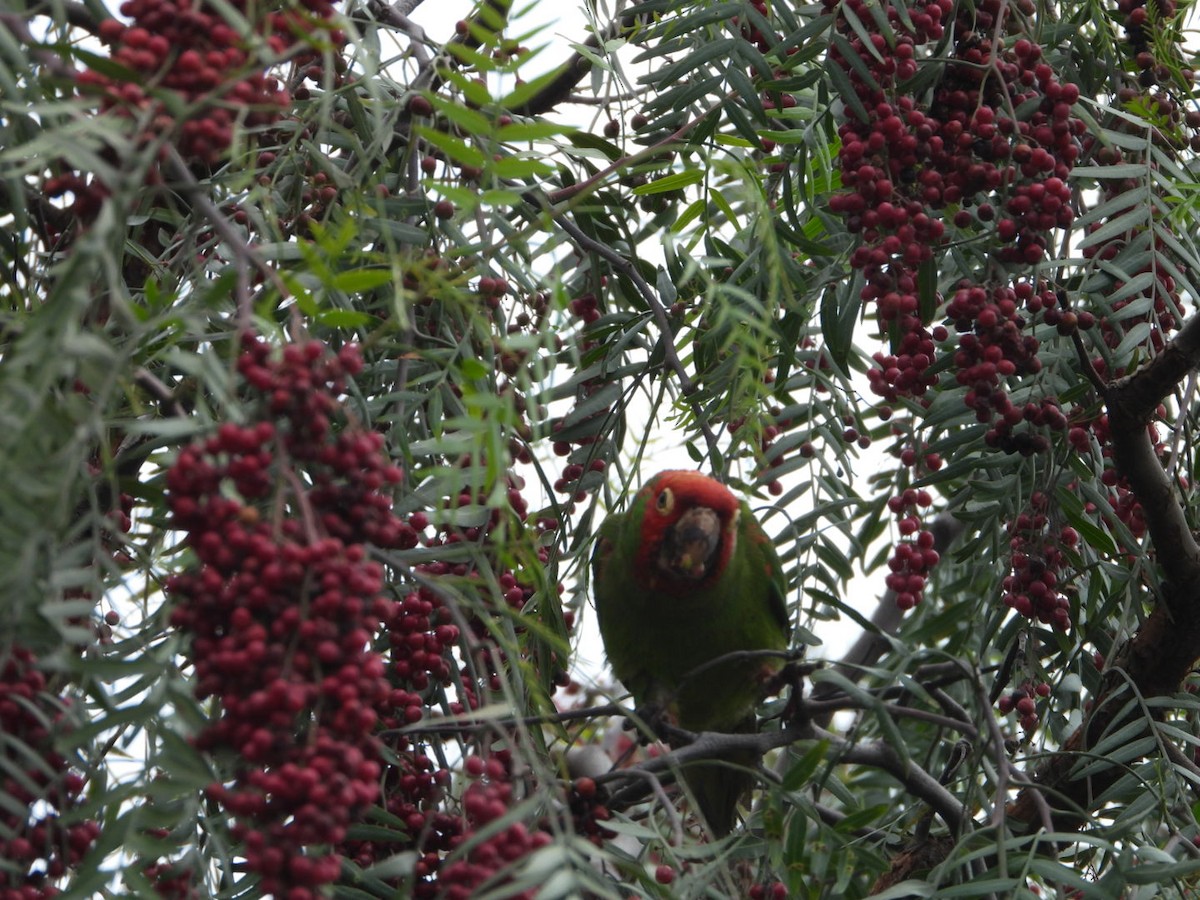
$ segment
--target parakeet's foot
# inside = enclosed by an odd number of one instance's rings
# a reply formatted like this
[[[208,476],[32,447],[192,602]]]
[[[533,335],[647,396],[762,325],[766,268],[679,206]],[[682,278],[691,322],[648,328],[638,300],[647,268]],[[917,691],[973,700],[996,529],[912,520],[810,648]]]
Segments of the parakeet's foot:
[[[773,693],[781,693],[784,687],[790,687],[787,703],[780,715],[784,727],[804,723],[809,716],[805,710],[803,684],[804,679],[819,667],[818,663],[797,661],[788,663],[773,679],[771,687]]]
[[[636,709],[634,715],[626,720],[626,727],[637,732],[641,743],[651,743],[657,740],[670,738],[671,732],[679,732],[677,713],[669,707],[657,704],[644,704]]]
[[[785,687],[790,687],[795,691],[801,690],[803,679],[817,669],[822,664],[798,659],[792,659],[768,679],[765,684],[765,696],[770,696],[781,693]]]

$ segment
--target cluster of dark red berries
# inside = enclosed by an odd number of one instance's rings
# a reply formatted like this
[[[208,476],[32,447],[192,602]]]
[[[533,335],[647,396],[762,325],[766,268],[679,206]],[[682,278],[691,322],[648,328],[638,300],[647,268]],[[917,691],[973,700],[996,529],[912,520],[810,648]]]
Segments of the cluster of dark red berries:
[[[237,760],[228,782],[211,785],[207,795],[235,817],[234,836],[242,843],[247,867],[259,875],[261,892],[300,900],[315,896],[340,873],[340,859],[327,849],[345,839],[347,826],[377,798],[381,769],[371,735],[392,696],[384,659],[369,647],[382,622],[392,617],[394,604],[382,597],[382,568],[367,558],[366,543],[395,547],[404,533],[391,511],[387,491],[402,475],[383,455],[381,437],[349,424],[335,432],[347,378],[359,372],[363,361],[352,345],[334,355],[315,340],[292,344],[277,353],[255,336],[245,337],[237,364],[252,399],[252,418],[245,425],[223,424],[212,437],[182,449],[166,477],[174,525],[185,532],[197,564],[168,580],[173,625],[188,635],[198,698],[217,701],[213,718],[196,738],[198,748]]]
[[[553,840],[550,834],[540,830],[530,830],[520,821],[501,822],[514,807],[516,800],[512,778],[510,754],[504,750],[485,757],[469,756],[464,763],[465,774],[472,780],[463,793],[462,807],[468,833],[490,832],[488,836],[467,846],[464,839],[458,840],[463,849],[456,857],[453,853],[440,872],[438,896],[453,900],[470,900],[486,884],[490,886],[505,883],[504,872]],[[538,890],[532,889],[505,895],[521,900],[532,900]]]
[[[865,275],[862,298],[875,306],[882,323],[894,323],[901,344],[890,357],[880,354],[871,375],[872,388],[891,402],[900,396],[921,397],[934,380],[927,370],[935,360],[935,337],[922,321],[917,292],[918,269],[944,239],[944,209],[958,207],[952,219],[959,231],[977,232],[999,245],[995,256],[1004,261],[1033,265],[1043,257],[1049,229],[1069,227],[1073,216],[1066,179],[1079,153],[1083,122],[1070,114],[1079,92],[1073,85],[1060,85],[1035,44],[1020,38],[1008,49],[994,43],[993,34],[1002,33],[1007,7],[995,0],[958,10],[953,57],[926,107],[904,93],[904,82],[916,73],[920,47],[939,38],[955,6],[947,0],[914,6],[910,28],[890,5],[887,13],[896,36],[894,47],[880,34],[870,35],[871,47],[844,19],[840,26],[857,56],[858,68],[836,51],[831,60],[847,70],[867,118],[851,110],[840,129],[842,182],[851,192],[831,197],[831,206],[862,239],[850,262]],[[1013,118],[1013,108],[1037,103],[1029,117]],[[873,21],[865,4],[859,3],[867,22]],[[863,65],[871,73],[868,81],[859,72]]]
[[[752,885],[748,893],[749,900],[786,900],[791,894],[786,884],[780,881],[774,881],[769,883]]]
[[[1037,709],[1037,700],[1049,697],[1052,687],[1046,682],[1037,683],[1026,682],[1019,688],[1000,698],[997,703],[998,711],[1004,715],[1014,711],[1018,716],[1021,727],[1028,735],[1037,729],[1040,719]]]
[[[1060,83],[1035,43],[1022,37],[1004,44],[1018,13],[1033,11],[994,0],[956,7],[950,0],[927,0],[901,12],[887,3],[888,35],[873,25],[877,11],[854,0],[837,22],[848,46],[831,52],[831,62],[846,71],[858,103],[847,103],[838,158],[845,192],[832,197],[830,207],[860,239],[849,263],[864,275],[863,298],[894,337],[891,352],[878,354],[867,375],[873,392],[889,403],[906,398],[921,399],[936,381],[940,347],[950,336],[949,327],[928,324],[917,290],[921,267],[946,240],[950,223],[958,239],[987,239],[998,261],[1030,266],[1043,260],[1051,231],[1069,227],[1073,220],[1072,198],[1067,180],[1085,139],[1085,124],[1071,113],[1080,93],[1074,85]],[[989,425],[987,443],[1008,452],[1033,453],[1049,448],[1045,430],[1066,430],[1067,418],[1054,402],[1014,405],[1005,388],[1007,379],[1033,375],[1040,369],[1038,342],[1027,329],[1037,313],[1065,334],[1094,323],[1061,308],[1052,292],[1025,282],[984,285],[962,282],[947,303],[946,318],[959,336],[953,359],[956,378],[979,421]],[[919,603],[933,541],[903,495],[890,500],[902,537],[890,562],[889,584],[903,609]],[[907,92],[923,56],[952,27],[955,41],[927,102]],[[900,453],[904,465],[917,464],[919,454],[911,446]]]
[[[571,784],[567,797],[568,805],[572,820],[574,833],[597,845],[612,837],[614,833],[603,826],[612,816],[606,804],[606,795],[591,777],[580,777]]]
[[[6,900],[40,900],[58,895],[55,882],[77,865],[95,842],[101,830],[95,821],[75,815],[86,781],[54,747],[70,724],[67,699],[51,694],[33,652],[16,644],[0,648],[0,735],[0,794],[6,801],[0,812],[0,899]]]
[[[1035,492],[1030,501],[1030,510],[1017,516],[1009,525],[1011,573],[1003,581],[1003,602],[1023,617],[1036,620],[1064,632],[1071,626],[1070,602],[1062,592],[1062,573],[1066,565],[1065,551],[1078,545],[1079,535],[1071,526],[1053,527],[1048,518],[1049,496],[1041,492]]]
[[[398,751],[386,770],[382,782],[380,805],[412,837],[403,844],[404,849],[417,849],[418,855],[413,867],[413,876],[418,887],[413,897],[436,896],[435,881],[443,857],[460,839],[464,829],[460,817],[439,810],[451,781],[449,769],[438,768],[432,759],[421,753],[408,749]],[[352,838],[338,847],[343,856],[365,869],[394,854],[398,848],[391,842]]]
[[[1124,25],[1129,42],[1128,53],[1138,70],[1139,85],[1144,88],[1171,81],[1171,70],[1155,58],[1154,44],[1171,31],[1167,26],[1174,20],[1177,12],[1176,0],[1160,0],[1151,4],[1143,0],[1116,0],[1116,12],[1124,18]]]
[[[934,534],[922,528],[921,512],[932,504],[932,497],[927,491],[909,488],[888,500],[889,511],[898,518],[899,540],[895,543],[892,555],[888,562],[889,572],[885,580],[886,586],[895,593],[895,604],[902,610],[909,610],[919,604],[930,572],[939,560],[939,554],[934,548]]]
[[[230,148],[237,128],[260,129],[281,118],[292,98],[269,69],[285,58],[300,36],[323,30],[334,45],[343,44],[346,38],[329,24],[334,11],[331,0],[306,0],[295,9],[273,10],[239,0],[230,5],[244,19],[230,20],[219,6],[203,0],[125,0],[119,11],[130,24],[111,17],[98,25],[97,37],[110,47],[111,60],[131,73],[126,77],[87,68],[76,78],[81,93],[99,96],[102,111],[136,121],[142,130],[136,139],[143,144],[166,138],[187,163],[209,170]],[[111,188],[94,175],[65,169],[47,178],[42,190],[52,200],[72,194],[70,209],[73,219],[86,225],[94,219]],[[254,34],[242,34],[239,23],[249,22]],[[309,49],[296,55],[301,60],[314,55]],[[58,232],[46,234],[47,241],[59,238]],[[163,94],[170,93],[175,99],[165,102]]]
[[[467,489],[448,499],[436,523],[430,513],[417,510],[400,519],[401,548],[421,547],[446,557],[414,566],[417,581],[383,619],[384,658],[391,691],[379,719],[390,761],[383,773],[381,804],[405,834],[401,841],[348,840],[338,850],[364,868],[396,853],[398,847],[417,852],[412,889],[414,897],[460,896],[513,862],[523,840],[539,845],[545,840],[520,828],[504,831],[461,859],[454,852],[494,819],[478,801],[510,791],[498,767],[505,759],[504,754],[491,754],[485,763],[475,756],[467,764],[468,775],[483,779],[482,785],[473,783],[464,794],[464,814],[448,813],[443,801],[451,780],[450,770],[439,768],[405,731],[423,720],[445,692],[448,713],[461,716],[480,707],[503,686],[499,667],[505,661],[487,619],[496,609],[461,606],[453,610],[437,583],[447,580],[459,590],[465,583],[476,583],[480,594],[511,610],[524,611],[535,591],[533,578],[496,557],[485,572],[472,560],[513,538],[513,530],[527,528],[530,515],[523,493],[524,483],[510,474],[505,503],[497,505],[480,491]],[[456,667],[451,653],[460,643],[461,626],[469,628],[476,651]],[[464,543],[475,549],[468,558],[454,551]],[[545,564],[549,550],[539,546],[537,564]]]
[[[309,0],[306,11],[266,11],[244,2],[233,2],[233,7],[252,22],[257,38],[246,38],[215,6],[201,0],[125,0],[119,11],[132,22],[128,26],[113,18],[100,23],[100,38],[111,47],[112,60],[133,72],[138,80],[118,81],[90,69],[80,74],[80,87],[101,93],[104,108],[150,119],[148,137],[171,134],[178,126],[177,148],[185,160],[212,165],[230,146],[238,118],[248,127],[260,127],[274,122],[291,99],[273,76],[267,74],[267,67],[283,56],[299,34],[307,34],[317,27],[327,28],[334,9],[329,0]],[[179,96],[180,107],[194,109],[182,122],[142,85],[152,83]]]
[[[1041,431],[1065,431],[1069,422],[1055,399],[1047,398],[1022,405],[1014,404],[1004,386],[1008,378],[1034,375],[1041,371],[1040,342],[1024,330],[1029,318],[1040,313],[1049,324],[1055,324],[1062,335],[1096,324],[1090,312],[1073,313],[1060,307],[1057,293],[1044,286],[1036,287],[1027,280],[988,289],[977,285],[961,284],[947,305],[947,316],[961,336],[954,357],[957,383],[967,388],[964,403],[975,412],[978,421],[991,426],[984,436],[987,445],[1012,453],[1030,455],[1048,450],[1051,442]],[[1028,423],[1027,430],[1014,431],[1022,423]]]
[[[168,862],[157,862],[142,869],[142,876],[151,883],[159,900],[201,900],[202,896],[196,886],[196,874],[190,866]]]
[[[484,493],[466,490],[448,501],[449,510],[470,510],[483,517],[479,524],[463,526],[447,522],[421,542],[431,548],[450,548],[464,542],[491,550],[515,538],[515,532],[526,529],[530,515],[523,493],[524,483],[517,475],[509,475],[505,506],[490,506]],[[501,608],[519,612],[525,609],[535,592],[535,577],[512,567],[497,557],[486,573],[471,563],[438,561],[414,567],[418,573],[432,580],[448,576],[458,581],[474,581],[483,597],[494,597],[492,585],[498,586]],[[450,703],[454,714],[480,706],[482,692],[500,690],[501,679],[497,666],[505,657],[496,647],[488,618],[500,610],[489,606],[485,609],[463,610],[464,620],[471,630],[478,652],[472,663],[463,666],[459,682],[460,700]],[[440,642],[450,633],[445,617],[447,613],[434,591],[424,592],[418,589],[415,596],[432,603],[436,612],[434,638]],[[549,559],[549,549],[543,545],[534,550],[537,566],[545,565]],[[398,674],[397,645],[393,640],[392,657]],[[405,600],[406,605],[415,595],[411,594]],[[564,677],[560,669],[554,678]],[[555,588],[561,593],[561,584]]]

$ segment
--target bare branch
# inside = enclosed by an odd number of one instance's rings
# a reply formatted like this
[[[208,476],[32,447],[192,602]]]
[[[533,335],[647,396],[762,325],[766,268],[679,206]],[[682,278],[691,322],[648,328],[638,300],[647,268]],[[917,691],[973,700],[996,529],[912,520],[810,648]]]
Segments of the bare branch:
[[[215,233],[225,242],[234,256],[234,265],[237,276],[235,291],[240,324],[244,329],[249,327],[252,314],[249,286],[249,268],[253,267],[275,286],[282,296],[288,296],[288,291],[278,274],[248,243],[246,238],[215,205],[201,184],[197,181],[174,146],[167,143],[165,149],[169,172],[176,181],[176,186],[211,224]]]
[[[1179,585],[1200,583],[1200,549],[1193,535],[1177,491],[1155,452],[1147,426],[1159,404],[1191,373],[1200,365],[1200,316],[1193,316],[1158,355],[1134,372],[1110,385],[1105,393],[1110,422],[1114,458],[1118,471],[1127,478],[1141,506],[1149,532],[1167,580]]]
[[[761,755],[771,750],[802,741],[822,741],[829,745],[830,753],[839,763],[862,765],[880,769],[891,775],[911,794],[929,805],[953,831],[958,832],[969,820],[965,808],[936,778],[883,742],[854,744],[815,726],[805,725],[768,732],[729,734],[703,732],[693,735],[690,742],[637,766],[613,771],[596,780],[601,783],[641,778],[640,772],[660,772],[700,760],[727,759],[748,751]]]
[[[1133,373],[1113,382],[1106,391],[1110,414],[1114,412],[1127,419],[1148,422],[1158,405],[1194,370],[1200,367],[1200,315],[1194,315],[1166,345],[1161,352]]]

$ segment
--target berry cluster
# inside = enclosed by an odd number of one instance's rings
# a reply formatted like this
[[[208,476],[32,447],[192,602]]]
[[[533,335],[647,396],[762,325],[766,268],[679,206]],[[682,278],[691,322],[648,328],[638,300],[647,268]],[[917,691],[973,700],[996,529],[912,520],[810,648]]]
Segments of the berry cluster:
[[[1052,230],[1068,228],[1075,217],[1068,177],[1081,152],[1086,128],[1071,110],[1080,95],[1077,86],[1060,83],[1036,44],[1022,36],[1017,13],[1033,12],[1028,1],[1009,6],[997,0],[956,7],[950,0],[927,0],[901,12],[885,3],[889,30],[874,29],[876,11],[860,0],[852,0],[837,22],[846,44],[831,51],[831,62],[845,70],[855,93],[839,131],[841,179],[847,191],[831,198],[830,207],[860,239],[849,262],[864,278],[861,296],[894,338],[890,353],[877,353],[868,374],[871,390],[890,404],[908,397],[920,401],[936,381],[940,346],[950,335],[949,327],[926,324],[932,310],[922,309],[918,289],[921,267],[947,238],[987,240],[996,260],[1020,267],[1043,260]],[[1038,313],[1065,335],[1094,323],[1088,317],[1062,310],[1053,292],[1025,281],[987,285],[962,281],[946,304],[946,318],[959,336],[952,361],[966,404],[988,428],[987,444],[1009,452],[1032,454],[1050,447],[1043,430],[1066,430],[1067,418],[1054,401],[1014,405],[1004,385],[1007,380],[1039,372],[1038,341],[1027,329]],[[932,537],[922,531],[914,500],[901,495],[888,501],[901,531],[888,582],[903,609],[918,604],[927,574],[926,551],[932,552]],[[928,99],[908,91],[929,49],[948,32],[955,40]],[[905,466],[917,463],[917,450],[908,446],[900,455]]]
[[[384,491],[402,476],[383,456],[381,437],[351,425],[333,431],[347,379],[363,365],[356,348],[347,346],[334,356],[315,340],[289,345],[275,356],[265,342],[247,335],[237,365],[254,399],[252,420],[245,425],[223,424],[213,437],[182,449],[167,476],[174,525],[185,532],[197,564],[167,581],[174,608],[171,623],[189,636],[198,697],[219,701],[213,718],[196,739],[197,747],[214,754],[230,753],[236,762],[228,782],[211,785],[208,795],[235,817],[234,835],[242,842],[248,868],[261,876],[261,891],[294,898],[313,897],[340,873],[339,857],[318,848],[342,841],[353,818],[377,797],[381,769],[371,735],[391,696],[384,659],[369,649],[375,631],[393,615],[393,604],[382,597],[382,567],[367,559],[365,543],[396,546],[404,534]]]
[[[72,770],[69,760],[53,748],[69,724],[68,701],[50,693],[34,654],[26,648],[12,644],[0,650],[0,733],[5,737],[0,746],[0,795],[7,800],[0,812],[0,897],[16,900],[40,900],[60,893],[53,884],[80,861],[101,832],[96,821],[67,818],[77,806],[85,785],[84,777]]]
[[[922,529],[920,510],[927,509],[933,501],[928,491],[909,488],[888,500],[888,510],[898,517],[898,527],[901,537],[896,543],[888,563],[889,573],[886,577],[886,586],[895,593],[895,602],[900,610],[910,610],[920,603],[929,573],[939,561],[939,554],[934,548],[934,534]]]
[[[963,400],[975,413],[978,421],[991,426],[984,437],[988,446],[1024,456],[1047,451],[1050,445],[1048,438],[1032,429],[1066,430],[1067,420],[1056,400],[1049,398],[1019,406],[1013,403],[1003,386],[1005,378],[1034,375],[1041,370],[1038,339],[1024,330],[1029,317],[1041,313],[1047,324],[1054,324],[1062,335],[1095,325],[1092,314],[1061,309],[1056,293],[1044,286],[1036,287],[1026,280],[1012,285],[993,286],[990,290],[978,285],[961,284],[947,305],[947,316],[961,335],[954,359],[957,382],[968,389]],[[1029,431],[1013,432],[1023,422],[1030,426]]]
[[[1178,10],[1175,0],[1163,0],[1150,4],[1143,0],[1116,0],[1116,12],[1124,18],[1124,25],[1129,42],[1128,54],[1133,60],[1138,72],[1138,82],[1141,87],[1147,88],[1170,81],[1171,77],[1170,69],[1155,59],[1154,45],[1170,32],[1161,26],[1174,20]]]
[[[493,832],[482,840],[476,840],[461,854],[446,863],[439,875],[440,896],[452,900],[469,900],[484,885],[504,884],[504,871],[552,841],[551,834],[540,830],[530,831],[520,820],[504,825],[497,824],[510,812],[514,804],[511,757],[507,751],[491,753],[488,757],[468,756],[464,763],[464,770],[472,782],[463,792],[462,807],[467,831],[478,833],[487,830]],[[538,891],[529,889],[518,893],[506,894],[519,900],[531,900]]]
[[[199,900],[202,896],[196,886],[196,874],[190,866],[167,862],[158,862],[145,867],[141,874],[151,883],[159,900]]]
[[[591,777],[580,777],[572,783],[567,798],[575,833],[598,845],[613,836],[612,832],[604,828],[603,823],[609,820],[611,815],[605,803],[606,796]]]
[[[86,69],[76,76],[81,94],[98,96],[102,111],[135,121],[141,130],[134,140],[143,145],[166,138],[190,165],[209,171],[227,152],[238,129],[260,129],[280,119],[293,98],[268,69],[292,52],[299,64],[315,56],[311,49],[293,53],[293,47],[320,29],[335,46],[346,42],[343,34],[332,27],[333,0],[305,0],[298,8],[270,10],[244,0],[233,0],[233,10],[245,18],[231,21],[219,6],[204,0],[124,0],[119,12],[131,22],[105,18],[98,26],[97,35],[110,49],[111,61],[131,74],[117,77],[107,70]],[[82,225],[92,222],[111,189],[96,176],[66,168],[47,178],[42,191],[53,200],[71,194],[70,213]],[[242,34],[238,22],[249,21],[253,34]],[[56,230],[44,236],[49,242],[61,236]],[[108,150],[115,162],[118,150]],[[156,170],[147,177],[157,180]]]
[[[399,847],[418,853],[413,890],[416,897],[456,896],[490,877],[513,860],[525,836],[539,846],[544,838],[506,831],[465,860],[456,860],[452,852],[493,820],[477,802],[491,793],[506,791],[498,766],[504,755],[494,754],[486,762],[474,757],[467,764],[469,775],[486,778],[482,786],[473,784],[464,794],[465,817],[448,814],[440,802],[452,778],[448,770],[436,767],[430,758],[402,732],[423,720],[445,690],[453,685],[458,698],[446,700],[450,715],[462,715],[487,703],[487,694],[502,689],[499,666],[505,660],[486,619],[491,608],[450,607],[452,593],[441,592],[436,585],[444,580],[454,584],[458,593],[465,584],[475,584],[479,593],[512,610],[523,611],[535,592],[533,575],[513,568],[497,555],[484,572],[454,549],[465,542],[491,556],[493,549],[513,540],[513,529],[525,529],[530,516],[519,477],[509,476],[507,504],[495,505],[480,491],[466,489],[448,500],[436,527],[429,513],[414,510],[401,522],[403,547],[421,546],[447,556],[413,567],[420,583],[412,587],[383,620],[386,649],[384,655],[391,689],[378,725],[388,733],[390,763],[382,775],[382,805],[406,833]],[[364,868],[397,853],[394,842],[359,841],[347,842],[340,851]],[[470,629],[472,646],[478,649],[456,672],[451,652],[460,642],[460,624]],[[538,566],[547,562],[547,548],[536,549]]]
[[[413,866],[414,898],[437,897],[437,877],[445,855],[462,840],[464,830],[462,818],[440,809],[451,781],[451,771],[437,767],[429,757],[412,749],[403,749],[396,752],[382,779],[381,806],[408,834],[399,849],[416,851],[418,855]],[[398,848],[393,842],[351,838],[337,849],[364,870],[394,855]]]
[[[748,894],[749,900],[786,900],[790,895],[787,885],[780,881],[774,881],[766,884],[755,884],[749,890]]]
[[[1026,681],[1021,687],[1000,698],[997,703],[998,711],[1004,715],[1015,711],[1019,717],[1020,725],[1027,735],[1036,730],[1040,720],[1037,710],[1037,698],[1047,699],[1051,692],[1051,686],[1045,682],[1035,684]]]
[[[150,120],[148,137],[169,134],[178,128],[177,148],[184,159],[212,166],[232,143],[234,128],[240,118],[246,127],[260,127],[274,122],[290,101],[290,96],[265,69],[293,45],[297,34],[308,34],[316,26],[325,27],[334,10],[329,0],[309,0],[307,12],[264,10],[242,1],[232,5],[253,22],[258,41],[245,39],[217,7],[200,0],[125,0],[119,11],[132,22],[128,26],[113,18],[100,23],[100,38],[110,46],[113,61],[134,73],[138,80],[118,81],[91,69],[78,76],[81,89],[101,93],[103,108]],[[142,86],[150,82],[177,95],[180,107],[193,111],[180,121]]]
[[[870,35],[871,46],[844,20],[841,27],[857,57],[857,67],[835,50],[831,60],[849,72],[861,109],[840,126],[842,182],[851,192],[831,197],[831,210],[844,216],[849,230],[862,236],[861,244],[851,256],[851,265],[864,273],[863,300],[874,305],[882,323],[893,325],[901,341],[890,358],[880,354],[871,375],[872,388],[887,399],[922,396],[934,380],[927,371],[934,358],[934,338],[922,320],[917,293],[918,270],[944,238],[944,210],[955,210],[951,220],[960,231],[976,232],[997,244],[998,260],[1029,265],[1042,259],[1049,229],[1069,227],[1073,217],[1066,177],[1079,153],[1084,124],[1070,114],[1079,89],[1058,83],[1050,66],[1040,61],[1040,48],[1021,38],[1009,50],[989,35],[1003,34],[1007,8],[996,0],[960,9],[954,24],[958,43],[928,106],[903,93],[904,83],[917,72],[920,47],[938,39],[954,6],[947,0],[914,6],[909,27],[890,4],[887,13],[896,35],[894,47],[880,34]],[[1012,110],[1034,103],[1031,115],[1014,119]],[[859,2],[864,22],[873,21],[865,4]],[[865,80],[859,72],[864,65],[871,77]]]
[[[1023,617],[1034,619],[1064,632],[1071,627],[1070,603],[1061,590],[1061,574],[1066,562],[1064,550],[1076,547],[1080,535],[1071,527],[1052,528],[1048,518],[1049,496],[1037,491],[1031,498],[1029,512],[1018,515],[1009,525],[1012,572],[1003,581],[1003,602]]]

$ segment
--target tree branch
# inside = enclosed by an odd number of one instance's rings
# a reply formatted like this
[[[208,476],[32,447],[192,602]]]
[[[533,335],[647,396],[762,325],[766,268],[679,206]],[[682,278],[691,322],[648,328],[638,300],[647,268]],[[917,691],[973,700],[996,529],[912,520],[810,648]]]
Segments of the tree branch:
[[[532,96],[521,104],[508,108],[513,115],[532,116],[547,113],[562,102],[568,99],[572,91],[591,70],[593,63],[589,57],[577,49],[568,60],[559,66],[554,77],[545,84]],[[642,0],[635,0],[631,8],[600,34],[592,33],[581,46],[589,50],[602,52],[605,44],[614,39],[635,30],[643,18],[638,9]]]
[[[935,778],[910,759],[903,758],[894,748],[881,741],[856,745],[810,723],[768,732],[728,734],[709,732],[687,735],[691,741],[636,766],[613,770],[597,779],[598,784],[642,779],[645,772],[656,773],[676,769],[690,762],[736,758],[740,754],[752,752],[760,756],[773,749],[804,741],[822,741],[830,747],[830,755],[840,763],[867,766],[883,770],[897,780],[907,792],[928,804],[943,820],[952,831],[958,832],[968,821],[965,807]],[[636,802],[646,795],[645,790],[630,786],[615,793],[612,798],[613,805]]]
[[[1110,415],[1114,413],[1148,422],[1160,402],[1165,399],[1190,372],[1200,367],[1200,315],[1194,315],[1166,345],[1162,351],[1134,372],[1111,383],[1106,392]]]

